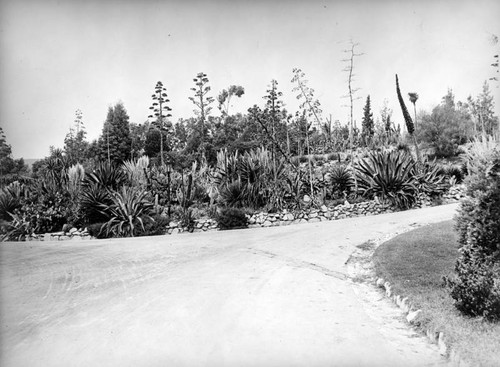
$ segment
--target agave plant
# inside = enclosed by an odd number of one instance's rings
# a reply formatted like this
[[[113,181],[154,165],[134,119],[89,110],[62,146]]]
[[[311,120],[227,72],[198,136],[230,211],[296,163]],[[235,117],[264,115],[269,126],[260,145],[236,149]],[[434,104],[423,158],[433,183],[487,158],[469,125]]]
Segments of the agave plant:
[[[327,179],[330,185],[331,191],[331,196],[334,198],[342,197],[348,195],[354,186],[354,181],[353,176],[351,170],[348,166],[344,165],[336,165],[329,170],[327,174]]]
[[[25,191],[25,186],[17,182],[13,182],[6,187],[0,190],[0,219],[9,220],[11,219],[11,213],[14,213],[15,210],[21,207],[21,199],[23,195],[23,191]]]
[[[374,152],[359,162],[356,167],[356,176],[359,190],[364,197],[372,197],[376,196],[384,201],[388,201],[399,208],[405,209],[410,207],[416,202],[418,191],[418,181],[413,175],[415,171],[415,162],[409,154],[398,151],[390,152]]]
[[[443,175],[442,168],[434,162],[421,162],[415,166],[415,171],[413,174],[417,181],[417,186],[420,192],[432,197],[433,196],[437,196],[443,194],[447,190],[449,186],[446,180],[446,175]]]
[[[101,212],[110,218],[108,222],[104,224],[101,230],[105,229],[108,235],[111,234],[116,237],[134,237],[140,230],[145,231],[144,219],[153,220],[151,216],[153,209],[153,204],[146,200],[147,192],[124,186],[120,192],[111,192],[111,199],[112,203],[109,205],[101,205]]]

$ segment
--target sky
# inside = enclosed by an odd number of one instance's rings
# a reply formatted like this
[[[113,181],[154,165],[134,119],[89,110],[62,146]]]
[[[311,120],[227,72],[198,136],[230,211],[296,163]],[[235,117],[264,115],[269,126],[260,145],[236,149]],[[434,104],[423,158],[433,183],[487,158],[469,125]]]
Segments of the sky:
[[[403,96],[412,91],[418,93],[417,109],[431,111],[451,87],[457,100],[465,101],[468,95],[478,96],[484,81],[495,75],[491,62],[500,45],[491,43],[492,34],[500,36],[500,0],[421,0],[417,1],[319,0],[300,1],[290,0],[208,0],[204,1],[176,0],[0,0],[0,124],[13,151],[14,158],[41,158],[48,155],[50,146],[63,147],[66,134],[74,123],[76,110],[81,109],[88,140],[97,139],[110,106],[122,101],[133,123],[143,123],[149,114],[156,81],[162,81],[169,97],[173,121],[194,116],[194,106],[189,99],[196,74],[202,71],[208,75],[212,96],[233,84],[245,87],[245,94],[239,99],[232,99],[230,113],[243,112],[255,104],[263,107],[266,90],[272,79],[276,79],[287,109],[292,114],[299,108],[292,82],[294,68],[302,68],[322,107],[324,117],[346,123],[349,115],[347,74],[344,70],[350,40],[358,44],[356,51],[363,54],[354,58],[354,87],[358,89],[353,114],[359,127],[366,98],[370,94],[374,118],[378,117],[385,100],[392,110],[395,122],[403,121],[396,94],[395,77],[397,72]],[[495,96],[497,116],[500,103],[498,83],[489,85]],[[213,114],[219,115],[215,103]]]

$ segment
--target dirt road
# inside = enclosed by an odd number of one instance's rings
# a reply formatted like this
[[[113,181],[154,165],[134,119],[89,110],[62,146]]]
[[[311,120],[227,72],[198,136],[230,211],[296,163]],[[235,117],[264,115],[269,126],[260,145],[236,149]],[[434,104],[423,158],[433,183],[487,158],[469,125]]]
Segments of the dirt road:
[[[356,246],[368,240],[403,230],[413,224],[419,225],[451,219],[456,209],[456,204],[439,207],[368,217],[283,227],[128,239],[89,241],[0,243],[1,289],[0,366],[321,366],[442,366],[445,362],[426,340],[411,334],[403,323],[385,321],[361,300],[346,272],[345,263]]]

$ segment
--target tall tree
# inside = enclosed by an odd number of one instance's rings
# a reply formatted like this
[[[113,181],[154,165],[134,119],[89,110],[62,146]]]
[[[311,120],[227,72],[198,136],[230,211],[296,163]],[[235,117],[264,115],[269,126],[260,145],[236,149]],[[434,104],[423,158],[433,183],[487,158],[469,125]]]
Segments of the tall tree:
[[[225,89],[222,90],[217,97],[217,100],[219,104],[218,107],[221,112],[222,116],[225,117],[229,116],[229,110],[231,98],[235,96],[239,98],[244,94],[244,88],[241,86],[231,85],[227,90]]]
[[[414,108],[415,127],[415,130],[417,127],[417,120],[416,107],[416,103],[419,97],[418,93],[413,92],[409,92],[411,93],[408,93],[409,98],[411,103],[413,104]]]
[[[159,131],[160,139],[160,156],[161,166],[164,167],[164,135],[169,133],[172,129],[171,123],[167,119],[172,116],[170,115],[171,108],[166,104],[171,101],[167,97],[166,89],[161,81],[158,81],[155,87],[155,93],[152,95],[153,103],[150,107],[154,114],[148,116],[148,118],[155,119],[152,125]]]
[[[482,91],[473,103],[475,109],[476,115],[480,123],[481,129],[483,134],[488,134],[492,135],[498,126],[498,118],[494,114],[494,98],[490,91],[488,82],[484,80]]]
[[[129,122],[129,117],[122,102],[118,102],[114,107],[109,106],[107,117],[103,127],[102,133],[98,142],[98,150],[100,159],[106,160],[110,163],[120,164],[129,159],[131,147],[131,142]]]
[[[365,145],[368,145],[372,139],[374,134],[374,125],[373,114],[371,111],[371,106],[370,95],[368,95],[366,101],[363,111],[362,128],[362,139]]]
[[[199,116],[199,134],[200,144],[202,151],[202,155],[205,156],[206,147],[205,146],[205,138],[207,134],[206,124],[207,120],[207,116],[211,113],[212,107],[209,106],[214,102],[214,98],[207,95],[212,88],[208,85],[209,81],[207,75],[200,71],[193,80],[196,86],[190,89],[196,94],[194,96],[189,98],[196,107],[194,111],[195,115]]]

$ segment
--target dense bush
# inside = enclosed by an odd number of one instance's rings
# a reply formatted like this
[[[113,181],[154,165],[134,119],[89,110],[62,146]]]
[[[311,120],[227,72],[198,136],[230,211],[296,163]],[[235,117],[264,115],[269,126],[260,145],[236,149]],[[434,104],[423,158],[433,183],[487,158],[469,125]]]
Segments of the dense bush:
[[[460,255],[455,267],[456,277],[445,280],[451,289],[451,294],[457,308],[466,314],[474,316],[481,316],[494,320],[500,320],[500,150],[495,148],[485,156],[489,159],[484,159],[485,155],[476,155],[476,160],[474,173],[466,179],[467,197],[462,203],[456,221],[456,228],[458,232],[461,246]],[[474,153],[468,157],[474,159]]]
[[[166,233],[168,225],[170,221],[169,217],[161,215],[155,215],[149,218],[148,217],[144,218],[144,231],[139,233],[138,232],[138,236],[145,236],[162,235]]]
[[[98,239],[103,239],[112,237],[112,234],[108,234],[105,228],[106,224],[104,221],[104,223],[100,222],[102,223],[95,223],[88,225],[87,229],[89,234],[90,235]]]
[[[427,144],[434,149],[434,156],[438,158],[443,157],[451,157],[457,155],[459,146],[467,142],[472,133],[471,128],[473,125],[469,114],[465,111],[455,105],[453,94],[449,91],[443,99],[442,103],[434,108],[431,114],[426,113],[421,116],[417,132],[419,140]]]
[[[242,209],[234,208],[225,208],[221,209],[217,216],[217,221],[221,230],[225,230],[239,228],[244,228],[248,226],[248,221],[244,211]]]

